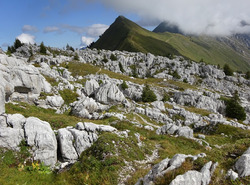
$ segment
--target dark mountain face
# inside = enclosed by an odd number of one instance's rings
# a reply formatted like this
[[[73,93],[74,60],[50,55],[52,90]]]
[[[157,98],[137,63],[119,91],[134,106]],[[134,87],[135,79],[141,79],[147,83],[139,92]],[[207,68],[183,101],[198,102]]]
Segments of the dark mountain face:
[[[149,52],[156,55],[166,56],[173,55],[180,55],[180,53],[172,46],[166,42],[159,39],[157,34],[149,31],[141,27],[135,23],[129,20],[122,16],[119,16],[115,21],[104,33],[91,47],[92,48],[111,50],[117,50],[124,51],[122,50],[133,52],[140,52],[147,53]]]
[[[165,21],[161,23],[153,30],[153,32],[158,33],[162,33],[166,32],[175,33],[183,34],[183,33],[179,28],[178,26]]]

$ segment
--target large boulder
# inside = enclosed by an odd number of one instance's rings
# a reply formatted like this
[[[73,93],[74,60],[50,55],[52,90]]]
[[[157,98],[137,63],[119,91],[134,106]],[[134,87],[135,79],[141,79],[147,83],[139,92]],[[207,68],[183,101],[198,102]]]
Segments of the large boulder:
[[[95,96],[95,98],[98,102],[106,104],[115,104],[121,102],[125,100],[125,96],[123,94],[119,89],[116,84],[112,83],[107,83],[103,85],[96,91]]]
[[[9,148],[7,149],[15,150],[19,150],[19,146],[22,140],[24,140],[24,131],[22,129],[18,129],[9,127],[2,127],[0,130],[0,147]]]
[[[67,128],[63,128],[58,130],[58,134],[57,139],[58,139],[59,147],[61,155],[63,161],[69,161],[69,162],[77,160],[83,151],[84,151],[93,145],[93,144],[98,138],[98,132],[112,132],[117,130],[117,129],[108,125],[98,125],[93,123],[87,122],[81,123],[83,122],[78,122],[75,128],[71,128],[71,127]]]
[[[170,184],[171,185],[204,185],[202,184],[201,184],[202,178],[202,174],[200,172],[192,170],[189,171],[182,175],[178,175]]]
[[[33,117],[28,117],[24,126],[25,133],[25,137],[28,145],[32,147],[33,152],[33,156],[35,160],[39,160],[43,162],[44,162],[45,165],[50,165],[52,166],[56,164],[57,160],[57,141],[55,135],[48,122],[42,121],[40,119]]]
[[[64,161],[73,161],[77,160],[79,156],[78,155],[76,151],[74,145],[73,147],[74,139],[74,138],[72,134],[68,129],[64,128],[58,130],[58,137],[57,135],[58,143],[59,147],[61,156]]]
[[[95,90],[99,88],[99,84],[98,83],[95,79],[91,79],[91,80],[86,81],[84,88],[84,90],[87,96],[91,96],[90,95],[95,92]]]
[[[236,162],[235,164],[235,168],[237,171],[240,177],[245,177],[250,175],[250,146]]]
[[[52,96],[47,96],[46,99],[46,103],[52,107],[57,107],[55,108],[61,107],[64,103],[64,102],[63,98],[59,95],[56,95]]]
[[[180,128],[178,129],[176,135],[188,138],[193,138],[193,131],[190,127],[186,126],[182,127],[178,127]]]
[[[167,134],[181,136],[188,138],[193,138],[193,131],[190,127],[186,126],[178,126],[174,124],[170,123],[167,124],[157,129],[156,133],[160,135],[161,134]]]
[[[39,95],[42,91],[47,93],[51,92],[51,86],[46,80],[40,73],[38,69],[32,65],[27,64],[25,60],[21,59],[18,59],[14,57],[9,57],[6,55],[0,54],[0,74],[1,80],[0,85],[4,87],[5,93],[7,97],[6,96],[7,100],[15,92],[16,92],[15,97],[16,100],[19,93],[22,96],[26,95],[26,99],[30,98],[33,94]]]
[[[15,114],[11,115],[4,115],[0,116],[0,128],[1,126],[0,133],[0,147],[9,148],[7,149],[15,150],[19,150],[19,146],[21,142],[21,141],[25,139],[24,135],[24,131],[22,128],[23,125],[26,120],[22,115],[18,114]]]
[[[211,178],[216,162],[213,166],[211,160],[210,162],[206,163],[203,167],[200,172],[193,170],[191,170],[187,172],[182,175],[178,175],[170,184],[171,185],[208,185],[211,179]]]
[[[77,152],[78,156],[80,156],[82,152],[86,150],[87,149],[92,146],[92,145],[98,138],[97,134],[93,132],[81,131],[80,131],[76,129],[69,129],[74,138],[74,146]]]
[[[166,110],[165,107],[164,102],[160,101],[155,101],[151,103],[153,106],[161,111],[165,111]]]
[[[188,157],[192,158],[194,160],[198,159],[199,157],[203,157],[207,156],[203,153],[196,155],[195,156],[182,154],[177,154],[171,159],[167,158],[163,160],[159,163],[153,166],[153,167],[149,172],[149,173],[142,178],[137,181],[136,185],[143,184],[148,184],[146,185],[154,184],[154,183],[158,178],[163,177],[166,173],[176,169],[179,168]]]
[[[79,117],[91,119],[95,117],[96,116],[92,116],[96,113],[107,109],[109,107],[105,105],[103,105],[97,102],[93,99],[88,97],[83,97],[83,98],[76,102],[72,103],[72,114],[77,116]]]
[[[26,119],[23,115],[19,114],[8,114],[7,117],[7,125],[15,129],[23,129],[23,127],[26,121]]]

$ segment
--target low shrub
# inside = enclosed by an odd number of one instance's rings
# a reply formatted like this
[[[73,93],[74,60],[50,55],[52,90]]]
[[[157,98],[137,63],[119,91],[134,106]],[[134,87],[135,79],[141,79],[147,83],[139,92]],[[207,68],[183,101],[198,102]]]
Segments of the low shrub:
[[[112,61],[116,61],[117,59],[117,57],[113,54],[111,54],[110,58]]]
[[[237,91],[236,91],[233,97],[230,99],[226,101],[226,116],[231,118],[235,118],[239,120],[243,120],[242,121],[246,119],[246,114],[244,108],[240,105],[239,100],[238,94]]]
[[[121,83],[121,88],[124,90],[128,88],[128,86],[124,80],[123,81],[122,85]]]
[[[223,68],[224,72],[227,76],[233,76],[233,71],[228,64],[225,64]]]
[[[157,100],[157,98],[155,94],[150,88],[148,84],[147,83],[143,89],[142,96],[142,101],[145,102],[152,102]]]

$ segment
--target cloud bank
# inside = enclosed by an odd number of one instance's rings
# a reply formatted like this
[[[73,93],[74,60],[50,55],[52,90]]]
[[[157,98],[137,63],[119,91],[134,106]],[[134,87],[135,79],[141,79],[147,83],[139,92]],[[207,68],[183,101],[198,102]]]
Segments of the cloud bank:
[[[38,29],[34,26],[29,25],[25,25],[22,27],[22,31],[25,33],[29,32],[32,33],[38,32]]]
[[[19,39],[22,43],[32,44],[35,44],[35,36],[29,34],[23,33],[15,38]]]
[[[49,26],[44,28],[43,32],[46,33],[56,32],[57,33],[62,33],[66,31],[69,31],[74,32],[80,35],[81,37],[81,46],[83,46],[85,47],[92,43],[94,41],[107,30],[109,26],[104,24],[94,24],[90,26],[83,27],[70,25],[66,24],[62,24],[64,25],[56,26]]]
[[[45,33],[56,32],[60,32],[60,28],[56,26],[48,26],[44,28],[43,32]]]
[[[65,29],[76,33],[81,34],[85,33],[88,37],[97,37],[104,33],[109,26],[104,24],[94,24],[90,26],[84,27],[74,26],[66,24],[62,25],[61,24],[61,29]]]
[[[90,45],[95,39],[96,38],[82,36],[81,41],[81,45],[85,47]]]
[[[151,25],[156,22],[167,21],[175,24],[180,27],[180,29],[186,33],[193,34],[201,34],[224,35],[229,35],[235,33],[246,33],[250,32],[250,13],[249,9],[250,5],[250,1],[246,0],[175,0],[129,0],[94,0],[104,4],[105,5],[114,9],[121,14],[133,13],[139,16],[143,21],[140,21],[147,25]],[[80,0],[72,0],[75,4],[76,1],[83,2]],[[144,21],[148,19],[148,22]]]
[[[94,24],[86,28],[86,34],[89,36],[93,37],[97,37],[104,33],[108,28],[110,26],[103,24]]]

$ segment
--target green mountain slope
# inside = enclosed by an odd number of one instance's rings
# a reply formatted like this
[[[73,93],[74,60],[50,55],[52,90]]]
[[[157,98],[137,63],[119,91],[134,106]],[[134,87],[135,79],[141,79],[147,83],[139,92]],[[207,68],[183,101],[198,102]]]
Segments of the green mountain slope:
[[[250,70],[250,49],[244,46],[235,38],[201,36],[186,36],[181,34],[175,33],[166,32],[162,33],[157,33],[151,32],[139,26],[133,22],[125,18],[126,17],[119,16],[115,21],[109,28],[100,38],[97,42],[92,45],[92,48],[112,50],[123,50],[135,52],[142,52],[146,53],[149,52],[156,55],[168,56],[169,54],[180,55],[184,56],[191,59],[195,61],[200,61],[201,59],[207,63],[223,66],[226,63],[230,65],[234,70],[245,71]]]
[[[115,21],[109,28],[92,47],[97,49],[118,50],[124,50],[134,52],[143,52],[145,53],[150,52],[156,55],[166,56],[170,54],[174,54],[179,55],[177,54],[181,54],[169,44],[157,38],[157,34],[142,28],[133,22],[125,18],[126,17],[119,16]]]

